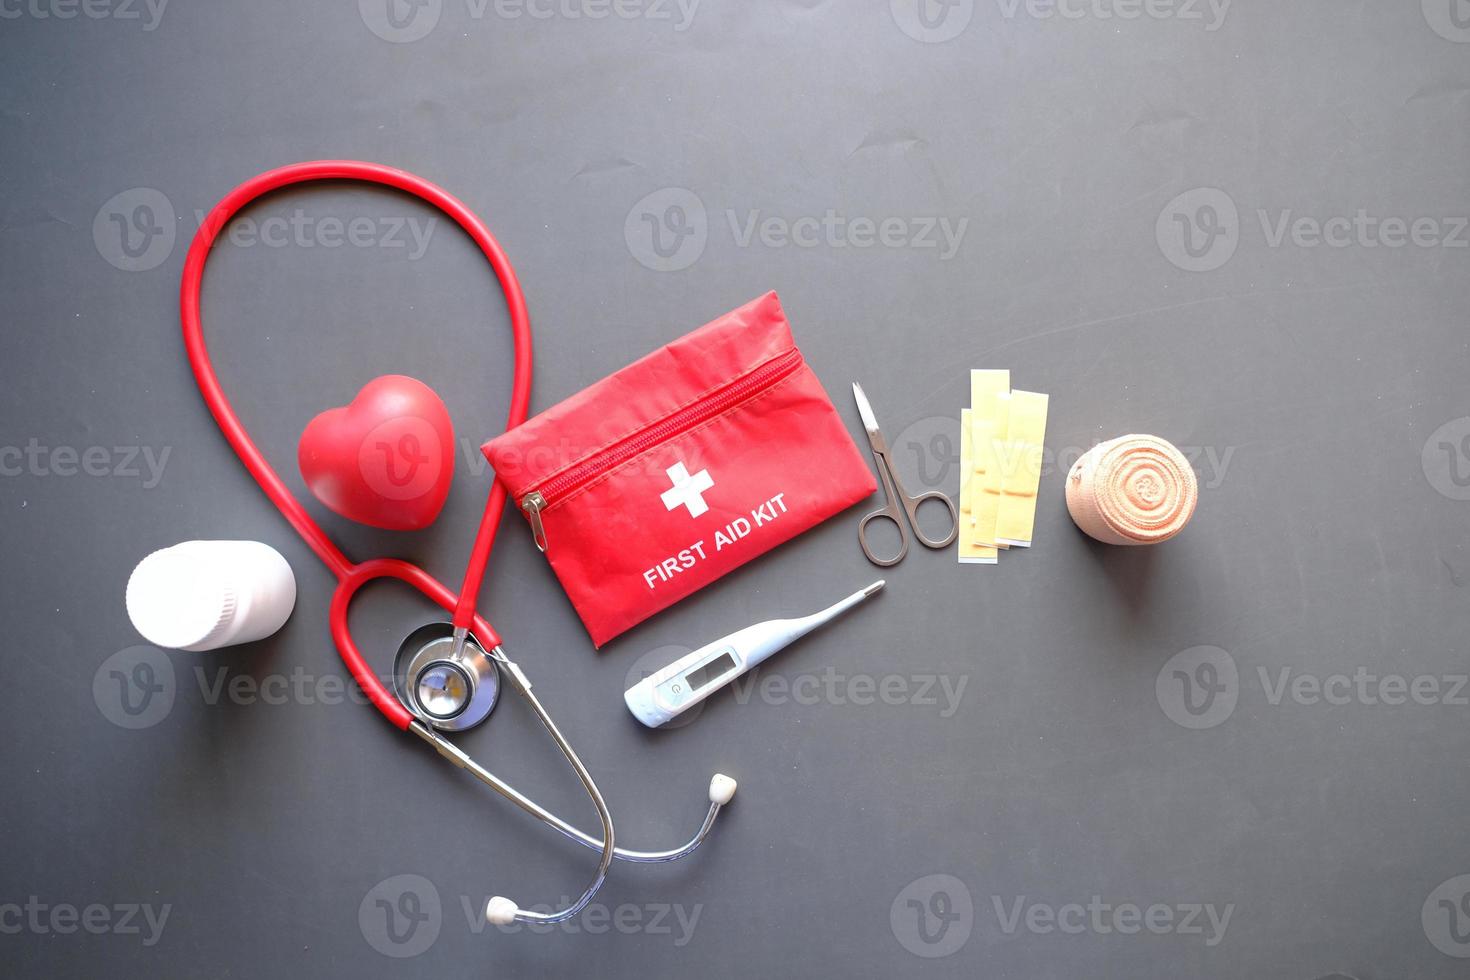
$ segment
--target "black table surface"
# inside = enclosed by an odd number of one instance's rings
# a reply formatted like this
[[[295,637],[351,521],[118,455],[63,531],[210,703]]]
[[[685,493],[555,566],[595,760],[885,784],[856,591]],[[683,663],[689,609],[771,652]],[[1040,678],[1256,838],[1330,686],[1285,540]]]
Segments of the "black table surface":
[[[1382,3],[1155,0],[902,0],[865,4],[672,0],[342,0],[332,2],[0,1],[0,405],[0,542],[9,680],[0,696],[0,971],[8,976],[231,977],[406,975],[1148,977],[1406,980],[1464,977],[1470,952],[1470,811],[1466,586],[1470,581],[1470,7],[1464,0]],[[177,289],[187,243],[215,200],[261,169],[324,156],[378,160],[436,180],[484,216],[516,264],[533,314],[537,410],[768,289],[778,289],[806,356],[859,440],[849,381],[864,383],[910,485],[958,489],[957,436],[970,367],[1011,368],[1014,386],[1052,396],[1034,547],[981,568],[920,548],[886,572],[866,563],[855,538],[860,505],[595,651],[522,521],[508,516],[481,603],[598,779],[628,847],[667,847],[695,829],[714,770],[738,777],[741,791],[703,850],[673,866],[617,866],[589,914],[559,928],[496,930],[479,917],[488,895],[555,904],[579,892],[595,860],[456,771],[349,694],[325,621],[333,580],[244,473],[198,398],[179,340]],[[457,583],[491,476],[475,447],[503,425],[512,362],[502,295],[470,241],[428,207],[393,192],[337,183],[279,193],[247,209],[216,250],[205,288],[206,329],[223,384],[291,488],[305,496],[294,449],[305,422],[382,373],[412,374],[440,391],[455,418],[458,469],[445,513],[422,533],[374,531],[306,502],[351,557],[404,556]],[[122,601],[128,572],[149,551],[193,538],[264,540],[289,558],[300,588],[293,618],[268,641],[209,653],[162,652],[133,632]],[[1061,477],[1098,440],[1151,431],[1187,450],[1202,485],[1198,514],[1183,536],[1150,551],[1094,545],[1067,518]],[[814,610],[882,575],[889,589],[840,623],[797,644],[673,731],[643,730],[620,700],[629,678],[740,626]],[[518,787],[588,827],[592,810],[529,712],[511,699],[463,743]],[[375,667],[431,609],[386,585],[367,590],[352,623]]]

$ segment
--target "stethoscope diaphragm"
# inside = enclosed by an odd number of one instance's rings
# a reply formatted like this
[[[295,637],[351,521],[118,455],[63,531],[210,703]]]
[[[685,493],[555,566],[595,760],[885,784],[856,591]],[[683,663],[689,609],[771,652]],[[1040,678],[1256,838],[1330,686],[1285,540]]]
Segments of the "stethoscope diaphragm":
[[[412,713],[436,729],[452,732],[463,731],[477,726],[488,717],[498,700],[499,676],[495,663],[472,637],[467,638],[456,657],[452,624],[442,622],[428,624],[414,631],[403,641],[395,658],[393,680],[395,694]]]

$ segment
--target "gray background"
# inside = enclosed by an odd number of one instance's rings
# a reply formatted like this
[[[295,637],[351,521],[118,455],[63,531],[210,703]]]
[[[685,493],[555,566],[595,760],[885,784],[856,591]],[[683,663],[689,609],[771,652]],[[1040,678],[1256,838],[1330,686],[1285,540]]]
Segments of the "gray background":
[[[403,31],[387,29],[385,0],[257,3],[73,8],[41,0],[0,17],[0,252],[4,598],[8,680],[1,695],[0,903],[45,905],[36,916],[0,910],[0,970],[11,976],[675,975],[1315,978],[1339,972],[1365,980],[1464,976],[1447,912],[1470,888],[1465,692],[1445,698],[1464,672],[1470,464],[1465,234],[1453,219],[1470,210],[1470,29],[1456,29],[1450,3],[1238,2],[1225,12],[1104,2],[1071,19],[994,0],[930,2],[927,32],[910,3],[702,2],[694,11],[569,1],[533,18],[519,4],[397,3]],[[740,794],[705,850],[671,867],[618,867],[600,896],[603,933],[500,934],[467,918],[493,892],[534,904],[580,889],[592,861],[333,690],[274,698],[210,693],[217,679],[340,678],[324,619],[332,582],[234,460],[195,393],[178,335],[177,280],[198,213],[257,170],[328,155],[390,162],[441,183],[484,216],[517,264],[537,331],[536,409],[771,287],[780,291],[804,351],[857,435],[847,381],[862,379],[914,485],[923,472],[957,490],[952,443],[969,367],[999,367],[1053,399],[1035,548],[980,569],[916,548],[879,599],[768,665],[761,678],[834,677],[814,698],[723,693],[680,730],[643,731],[620,703],[630,672],[756,620],[812,610],[873,579],[848,512],[594,653],[522,522],[509,518],[481,601],[604,787],[627,844],[663,847],[694,829],[714,769],[739,777]],[[301,239],[221,245],[205,288],[206,328],[223,381],[262,446],[300,493],[294,442],[307,420],[382,372],[417,375],[445,396],[465,448],[500,430],[511,365],[498,286],[465,237],[440,220],[421,256],[389,242],[324,247],[323,218],[430,220],[432,212],[392,193],[337,184],[272,196],[245,217],[305,216]],[[121,603],[127,572],[149,550],[194,537],[259,538],[289,557],[301,587],[296,614],[277,637],[202,656],[141,650]],[[1081,449],[1127,431],[1158,432],[1194,452],[1205,489],[1188,533],[1149,553],[1092,546],[1066,518],[1060,475]],[[456,584],[489,478],[463,451],[447,511],[422,534],[377,533],[310,506],[352,556],[405,555]],[[465,743],[516,784],[585,823],[592,813],[526,710],[510,701]],[[968,221],[957,253],[915,244],[805,247],[741,233],[752,212],[790,222],[832,210],[847,218]],[[1197,934],[1005,928],[1015,906],[1057,909],[1102,902],[1232,908],[1225,935]],[[1402,248],[1354,231],[1341,247],[1272,237],[1279,221],[1357,215],[1435,222]],[[1436,678],[1435,704],[1383,704],[1374,681],[1335,704],[1274,692],[1284,676]],[[381,670],[426,604],[385,585],[353,614],[361,643]],[[124,729],[111,673],[142,656],[173,681],[173,704],[147,728]],[[1171,721],[1201,648],[1237,671],[1196,729]],[[671,269],[660,269],[642,216],[694,198],[706,214]],[[406,885],[432,917],[395,946],[375,898],[400,899]],[[109,906],[103,934],[57,931],[51,908]],[[114,926],[128,903],[170,909],[157,941]],[[1191,272],[1174,214],[1223,232]],[[947,900],[960,919],[926,943],[911,905]],[[926,676],[965,685],[955,711],[920,695]],[[891,678],[900,703],[862,703],[861,680]],[[168,455],[159,480],[126,459],[128,448]],[[112,213],[132,222],[129,263]],[[91,476],[66,463],[95,446]]]

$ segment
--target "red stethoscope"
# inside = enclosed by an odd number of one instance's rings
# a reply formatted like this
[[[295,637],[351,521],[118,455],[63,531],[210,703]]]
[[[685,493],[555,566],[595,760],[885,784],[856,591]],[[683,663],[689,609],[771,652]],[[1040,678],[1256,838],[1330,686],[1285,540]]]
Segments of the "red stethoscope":
[[[600,889],[613,859],[645,863],[671,861],[691,853],[709,833],[722,806],[734,795],[735,781],[717,773],[710,782],[710,807],[698,832],[684,845],[667,851],[645,852],[616,847],[609,809],[590,774],[533,693],[524,672],[501,650],[501,639],[489,623],[474,608],[508,493],[497,478],[492,485],[458,595],[417,565],[388,557],[352,563],[305,510],[256,446],[222,390],[210,360],[202,332],[200,293],[204,269],[216,237],[241,208],[263,195],[286,186],[318,180],[358,180],[394,188],[423,199],[453,218],[487,257],[502,287],[511,320],[515,361],[507,429],[521,424],[527,417],[532,373],[532,346],[526,301],[510,261],[486,225],[464,203],[433,183],[402,170],[361,161],[325,160],[292,164],[257,175],[236,187],[215,206],[193,239],[184,264],[180,296],[183,336],[190,364],[204,400],[231,446],[265,493],[337,579],[328,619],[339,655],[374,705],[398,728],[419,735],[455,766],[465,769],[527,812],[571,839],[602,854],[595,878],[577,901],[560,910],[536,913],[498,896],[488,901],[486,918],[502,926],[516,921],[554,923],[576,916]],[[473,724],[488,715],[502,677],[529,703],[591,797],[602,825],[601,838],[589,835],[551,813],[478,764],[439,732],[465,729],[465,706],[474,705]],[[411,586],[453,615],[449,623],[434,623],[412,633],[399,654],[412,673],[396,672],[394,693],[372,672],[349,631],[348,609],[359,589],[375,579],[395,579]]]

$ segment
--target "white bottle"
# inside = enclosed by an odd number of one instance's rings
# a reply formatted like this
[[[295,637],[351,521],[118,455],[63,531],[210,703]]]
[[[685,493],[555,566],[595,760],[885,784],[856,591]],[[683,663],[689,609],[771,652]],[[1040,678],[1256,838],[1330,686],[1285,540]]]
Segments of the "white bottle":
[[[279,630],[291,614],[297,593],[293,572],[283,556],[269,545],[254,541],[195,541],[187,541],[149,554],[134,568],[126,589],[126,606],[134,627],[153,645],[173,649],[204,651],[266,638]]]

